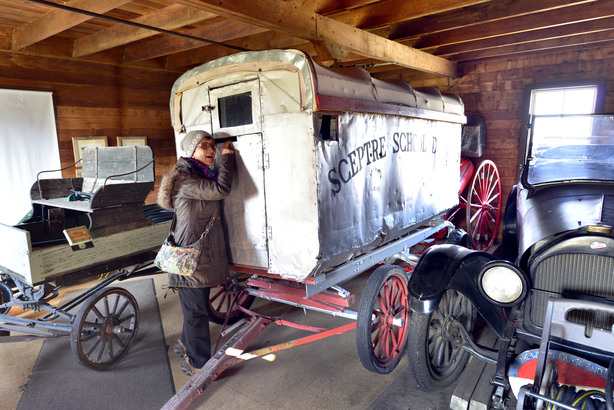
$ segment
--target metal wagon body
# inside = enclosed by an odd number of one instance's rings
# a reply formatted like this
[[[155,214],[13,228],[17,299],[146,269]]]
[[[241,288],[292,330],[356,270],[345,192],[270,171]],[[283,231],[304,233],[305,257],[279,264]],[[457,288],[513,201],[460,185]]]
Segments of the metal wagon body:
[[[224,212],[228,233],[231,260],[234,265],[260,269],[287,279],[298,281],[314,278],[313,282],[329,285],[332,281],[325,281],[326,273],[344,263],[398,239],[458,204],[461,129],[465,119],[462,101],[456,95],[443,95],[434,89],[416,91],[405,81],[382,81],[373,78],[362,68],[333,70],[315,65],[308,56],[298,51],[271,50],[236,54],[204,64],[185,73],[174,84],[171,97],[171,114],[176,135],[177,151],[181,156],[180,142],[185,132],[198,129],[210,132],[217,138],[232,136],[238,153],[238,171],[230,196],[225,200]]]

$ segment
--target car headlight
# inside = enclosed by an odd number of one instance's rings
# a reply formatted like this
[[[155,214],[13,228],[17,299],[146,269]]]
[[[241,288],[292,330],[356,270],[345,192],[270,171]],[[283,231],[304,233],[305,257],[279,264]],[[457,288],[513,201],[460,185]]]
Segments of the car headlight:
[[[480,291],[483,295],[494,303],[501,306],[511,306],[521,302],[526,295],[528,282],[525,275],[517,268],[513,265],[507,262],[497,261],[485,265],[480,274],[478,279]]]

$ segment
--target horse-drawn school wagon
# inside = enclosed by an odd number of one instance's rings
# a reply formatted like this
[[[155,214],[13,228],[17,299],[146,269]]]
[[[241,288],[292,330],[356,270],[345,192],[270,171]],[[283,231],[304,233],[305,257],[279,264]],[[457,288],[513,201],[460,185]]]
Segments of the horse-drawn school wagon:
[[[224,201],[223,212],[233,272],[252,275],[245,281],[229,283],[211,292],[210,309],[213,319],[221,323],[235,321],[256,296],[356,320],[358,354],[366,369],[386,374],[396,367],[404,350],[410,310],[407,295],[407,271],[398,265],[412,263],[410,248],[442,229],[454,226],[442,217],[458,203],[461,136],[466,119],[461,98],[432,89],[414,90],[405,80],[379,81],[362,68],[329,69],[317,65],[301,51],[270,50],[235,54],[206,63],[183,74],[173,85],[170,106],[178,155],[182,154],[179,143],[187,131],[200,130],[210,132],[218,141],[231,137],[237,153],[237,171],[230,195]],[[174,407],[190,401],[194,389],[200,389],[222,372],[231,358],[224,353],[227,346],[218,352],[167,406]],[[353,297],[338,285],[381,264],[370,276],[356,312],[348,309]],[[244,346],[258,334],[262,318],[255,315],[229,343]]]

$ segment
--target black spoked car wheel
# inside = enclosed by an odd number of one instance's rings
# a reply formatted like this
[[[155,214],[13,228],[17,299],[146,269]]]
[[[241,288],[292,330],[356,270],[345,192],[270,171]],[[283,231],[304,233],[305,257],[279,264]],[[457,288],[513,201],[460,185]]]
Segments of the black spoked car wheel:
[[[72,326],[71,337],[71,349],[77,361],[87,367],[99,370],[109,367],[124,357],[132,345],[137,334],[139,315],[138,305],[133,295],[124,288],[103,288],[88,298],[77,315]]]
[[[470,354],[456,343],[462,339],[456,324],[462,325],[470,334],[473,330],[476,316],[475,308],[466,297],[454,290],[448,290],[443,296],[436,310],[429,315],[423,315],[413,314],[408,333],[408,353],[410,366],[417,383],[424,390],[429,391],[447,387],[458,379],[468,361]]]
[[[8,304],[12,299],[12,291],[10,287],[6,284],[4,282],[0,282],[0,314],[7,314],[10,309],[10,307],[4,306],[2,305]]]

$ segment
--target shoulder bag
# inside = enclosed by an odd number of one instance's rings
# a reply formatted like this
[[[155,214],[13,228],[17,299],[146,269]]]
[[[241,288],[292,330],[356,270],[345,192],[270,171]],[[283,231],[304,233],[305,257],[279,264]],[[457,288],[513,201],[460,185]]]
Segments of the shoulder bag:
[[[207,235],[212,227],[219,210],[219,202],[215,211],[211,217],[201,237],[194,243],[184,247],[177,246],[174,239],[174,229],[176,221],[174,214],[171,227],[171,231],[155,257],[155,265],[161,270],[168,273],[186,276],[190,276],[196,271],[202,249],[202,245]]]

